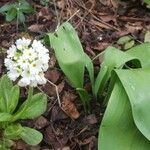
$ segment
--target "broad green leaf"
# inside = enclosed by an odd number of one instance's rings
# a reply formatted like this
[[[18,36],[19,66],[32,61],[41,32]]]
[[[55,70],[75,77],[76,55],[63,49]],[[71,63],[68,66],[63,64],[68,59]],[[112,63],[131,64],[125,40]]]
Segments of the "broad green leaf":
[[[39,94],[34,95],[29,101],[26,108],[23,113],[18,117],[21,119],[33,119],[40,116],[42,114],[46,111],[47,105],[47,99],[46,95],[42,93],[37,93]],[[21,111],[22,109],[26,105],[26,101],[25,101],[20,108]]]
[[[24,142],[25,141],[27,144],[32,145],[33,145],[33,146],[38,144],[42,141],[43,137],[43,135],[38,131],[37,130],[26,127],[23,127],[23,131],[20,136]]]
[[[0,13],[3,13],[8,11],[14,7],[14,5],[12,4],[6,4],[0,8]]]
[[[48,34],[49,39],[51,47],[54,49],[56,57],[58,61],[60,67],[71,83],[73,87],[80,89],[83,89],[84,77],[85,68],[86,68],[89,74],[91,83],[92,85],[92,89],[94,92],[94,71],[92,62],[88,55],[87,56],[83,50],[83,49],[77,34],[73,27],[67,21],[60,26],[56,32],[52,34],[53,33]],[[80,97],[85,107],[86,99],[84,99],[85,95],[85,89],[84,92],[79,92]]]
[[[117,49],[113,47],[108,47],[105,51],[104,56],[104,60],[102,64],[101,65],[101,69],[95,81],[94,90],[94,94],[97,98],[97,94],[100,95],[101,95],[106,85],[106,84],[110,77],[111,73],[112,70],[116,68],[122,68],[126,62],[128,62],[132,60],[134,61],[134,63],[139,65],[140,67],[140,64],[138,60],[139,59],[134,56],[130,55]]]
[[[135,57],[140,60],[142,67],[143,68],[149,68],[150,64],[150,58],[149,60],[150,56],[150,43],[143,43],[145,44],[141,44],[132,48],[125,52],[128,54],[134,57]]]
[[[16,18],[17,14],[17,9],[13,7],[14,8],[11,8],[8,12],[7,10],[6,17],[6,21],[10,22],[11,21]]]
[[[132,38],[131,36],[124,36],[120,38],[117,42],[117,44],[123,45],[129,42]]]
[[[20,107],[18,110],[13,116],[12,122],[16,121],[16,120],[20,119],[20,116],[23,116],[21,115],[25,113],[23,112],[27,109],[28,105],[30,102],[32,98],[33,94],[33,88],[31,87],[29,87],[28,94],[28,96],[26,100]]]
[[[12,120],[12,115],[8,113],[5,113],[1,112],[0,115],[0,122],[6,122],[7,121],[8,122]]]
[[[0,104],[0,110],[2,110],[4,112],[9,112],[8,108],[9,109],[10,100],[9,96],[10,97],[12,87],[13,87],[12,81],[9,79],[7,75],[5,75],[1,77],[0,82],[0,95],[1,99],[0,97],[0,102],[1,106]]]
[[[111,83],[108,94],[106,98],[108,103],[107,108],[104,115],[100,129],[99,140],[99,149],[102,150],[112,149],[115,150],[121,149],[122,150],[148,150],[150,146],[150,120],[149,116],[150,100],[150,94],[149,90],[150,84],[150,63],[149,59],[150,55],[150,43],[146,43],[132,48],[128,51],[124,52],[134,58],[139,60],[142,68],[136,69],[124,69],[124,70],[120,68],[115,70],[115,76],[112,74],[111,80],[114,80]],[[109,63],[105,66],[109,67]],[[114,89],[113,87],[114,84]]]
[[[67,22],[63,24],[62,24],[54,34],[48,34],[50,42],[51,47],[54,49],[56,57],[60,66],[64,73],[67,77],[74,87],[79,88],[83,88],[83,82],[85,66],[86,57],[81,44],[77,35],[77,34],[72,26]]]
[[[150,142],[145,138],[135,125],[132,113],[130,102],[126,93],[120,81],[118,79],[115,84],[114,88],[111,94],[106,110],[101,124],[99,136],[98,147],[99,150],[145,150],[149,150],[150,146]]]
[[[149,90],[150,84],[150,69],[135,69],[133,70],[117,70],[116,72],[124,88],[130,102],[130,103],[132,110],[134,121],[139,131],[150,141],[150,119],[149,115],[150,103],[150,94]]]
[[[8,103],[8,111],[11,113],[15,110],[18,104],[20,93],[20,91],[19,86],[15,85],[11,90]]]
[[[15,124],[8,126],[4,131],[4,137],[9,139],[16,140],[20,138],[21,131],[22,133],[23,131],[23,127],[19,124]]]

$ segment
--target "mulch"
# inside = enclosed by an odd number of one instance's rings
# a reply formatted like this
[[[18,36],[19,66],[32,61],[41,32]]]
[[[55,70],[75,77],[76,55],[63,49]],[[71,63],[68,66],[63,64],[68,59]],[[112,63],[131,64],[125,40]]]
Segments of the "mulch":
[[[25,26],[20,24],[17,31],[15,20],[11,23],[5,22],[5,17],[0,13],[0,48],[1,52],[0,59],[0,73],[1,75],[5,73],[5,68],[3,64],[5,53],[11,44],[18,38],[22,37],[22,36],[31,38],[42,39],[47,32],[53,32],[59,24],[69,20],[77,31],[84,49],[87,54],[93,59],[95,57],[106,48],[111,45],[114,45],[119,38],[126,35],[130,35],[137,43],[143,41],[146,31],[150,30],[150,9],[146,8],[145,5],[141,5],[141,1],[118,2],[117,0],[56,0],[50,1],[48,6],[46,7],[40,4],[39,0],[27,0],[33,5],[36,10],[35,14],[26,15],[26,19]],[[105,108],[101,105],[101,101],[97,101],[93,98],[91,102],[91,114],[85,114],[78,96],[74,89],[70,85],[66,78],[63,74],[58,65],[53,51],[51,48],[50,51],[51,59],[49,63],[50,67],[45,76],[52,82],[57,85],[62,104],[62,108],[59,107],[56,94],[55,87],[48,83],[44,86],[39,88],[48,95],[48,105],[47,110],[43,115],[36,119],[23,121],[22,124],[32,127],[42,132],[44,137],[42,142],[38,146],[32,147],[27,145],[21,141],[16,142],[13,149],[18,150],[93,150],[97,150],[99,128]],[[99,59],[95,59],[94,62],[95,72],[97,73],[100,67],[100,63]],[[8,2],[11,2],[8,0],[0,0],[0,6],[2,6]],[[90,85],[87,81],[84,86],[90,91]],[[26,93],[25,89],[22,89],[23,93]]]

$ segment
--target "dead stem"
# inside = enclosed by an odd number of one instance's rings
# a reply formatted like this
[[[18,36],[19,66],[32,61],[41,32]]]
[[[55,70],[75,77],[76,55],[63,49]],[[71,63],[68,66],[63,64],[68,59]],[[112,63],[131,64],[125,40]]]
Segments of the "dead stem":
[[[56,3],[56,2],[57,1],[53,0],[54,7],[56,15],[57,23],[56,31],[60,25],[60,21],[57,8]]]
[[[55,87],[57,98],[59,106],[61,107],[61,103],[59,94],[57,85],[56,85],[52,82],[49,80],[47,80],[48,83]]]

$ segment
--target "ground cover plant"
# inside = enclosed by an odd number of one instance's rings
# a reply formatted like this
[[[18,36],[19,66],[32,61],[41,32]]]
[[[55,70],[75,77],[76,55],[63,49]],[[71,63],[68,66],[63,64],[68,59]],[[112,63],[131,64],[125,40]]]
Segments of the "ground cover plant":
[[[15,19],[16,19],[18,23],[24,23],[25,21],[25,15],[23,14],[33,13],[34,11],[33,7],[25,0],[18,0],[17,2],[6,4],[0,8],[0,13],[2,13],[6,15],[6,21],[10,22],[11,21]]]
[[[4,83],[13,81],[12,92],[5,91],[4,98],[8,99],[7,110],[1,110],[2,126],[0,139],[1,149],[24,150],[67,149],[76,150],[81,149],[102,150],[113,149],[117,150],[136,149],[149,149],[149,120],[148,116],[149,100],[149,42],[149,9],[145,7],[149,3],[139,0],[124,1],[108,0],[104,1],[100,0],[74,1],[70,0],[66,1],[62,0],[51,1],[43,0],[25,0],[30,6],[36,10],[34,14],[28,13],[24,22],[26,28],[19,23],[16,31],[17,22],[13,20],[9,23],[4,19],[8,12],[0,14],[0,31],[1,35],[0,42],[0,74]],[[38,139],[30,136],[22,138],[26,129],[36,132]],[[1,9],[6,4],[16,4],[24,1],[13,1],[1,0],[0,4]],[[7,111],[15,104],[17,106],[10,112]],[[14,103],[10,103],[10,97],[12,102],[13,99],[18,99]],[[19,99],[14,97],[19,91]],[[43,95],[38,100],[35,100],[38,95]],[[29,113],[17,113],[25,111],[25,107]],[[24,114],[26,117],[20,118],[20,114]],[[36,94],[31,94],[33,87]],[[34,99],[28,100],[31,95]],[[32,113],[33,117],[28,118]],[[48,44],[47,49],[44,45]],[[3,98],[0,102],[4,103]],[[11,121],[6,120],[11,118]],[[39,115],[34,114],[39,113]]]
[[[39,116],[45,112],[46,111],[47,103],[47,98],[45,94],[44,93],[40,93],[33,95],[33,89],[31,88],[29,89],[28,96],[26,100],[26,101],[21,104],[19,104],[20,94],[20,89],[18,85],[13,86],[13,84],[11,80],[6,76],[8,75],[5,75],[1,77],[0,82],[0,98],[1,96],[0,103],[1,103],[0,110],[0,126],[1,134],[0,149],[4,150],[7,149],[13,145],[13,141],[11,140],[16,140],[20,139],[24,140],[27,144],[31,145],[35,145],[39,144],[42,140],[43,137],[41,133],[34,129],[24,126],[21,125],[18,120],[23,119],[33,119]]]

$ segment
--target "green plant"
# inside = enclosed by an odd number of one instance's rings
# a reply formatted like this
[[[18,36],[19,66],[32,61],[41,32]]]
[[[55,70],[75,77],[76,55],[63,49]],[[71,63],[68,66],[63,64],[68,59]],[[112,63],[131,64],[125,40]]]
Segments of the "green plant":
[[[54,49],[56,57],[60,66],[62,70],[69,80],[74,88],[76,88],[76,89],[79,94],[84,107],[85,111],[88,111],[90,106],[89,101],[90,103],[90,97],[87,92],[84,88],[84,73],[86,68],[89,73],[92,86],[94,82],[94,74],[93,65],[91,60],[84,52],[82,46],[78,37],[73,27],[67,22],[63,24],[62,24],[55,33],[49,33],[47,37],[49,42],[50,42],[51,47]]]
[[[121,51],[112,47],[108,48],[105,52],[104,62],[111,62],[109,63],[105,63],[105,67],[110,68],[109,73],[109,78],[107,75],[107,81],[110,79],[109,87],[107,96],[105,100],[105,104],[108,104],[101,124],[99,135],[99,150],[111,150],[109,149],[117,150],[128,150],[126,149],[135,150],[148,150],[150,146],[150,121],[149,117],[150,101],[150,96],[149,92],[150,84],[150,43],[145,43],[134,47],[125,52],[121,52]],[[114,55],[114,50],[116,51],[116,55]],[[128,66],[131,62],[132,60],[132,65]],[[105,86],[109,83],[105,82]],[[114,56],[112,57],[107,57],[105,56]],[[126,62],[130,61],[130,63]],[[102,82],[99,84],[103,84]]]
[[[28,127],[22,126],[19,122],[20,119],[32,119],[37,117],[44,113],[46,109],[47,105],[47,98],[45,94],[41,93],[40,93],[33,95],[33,90],[34,89],[30,88],[29,89],[27,100],[20,104],[19,100],[20,92],[19,88],[17,85],[13,86],[12,81],[6,76],[8,75],[4,75],[0,80],[0,124],[1,136],[2,138],[0,142],[0,149],[5,150],[3,149],[9,148],[10,145],[9,145],[12,140],[16,140],[21,139],[30,145],[36,145],[41,142],[41,141],[43,137],[41,133],[34,129]]]
[[[150,43],[146,43],[130,48],[128,51],[124,52],[120,50],[113,47],[108,47],[103,53],[103,60],[100,71],[94,80],[94,71],[92,62],[88,56],[84,52],[80,42],[76,33],[72,26],[68,23],[65,23],[60,26],[56,32],[52,34],[48,34],[50,44],[54,49],[59,64],[62,70],[75,88],[76,88],[79,94],[84,105],[89,102],[89,96],[83,85],[84,81],[84,76],[85,68],[87,68],[91,82],[92,87],[93,95],[98,98],[107,90],[107,95],[103,102],[104,106],[107,106],[100,128],[98,144],[98,149],[101,150],[144,150],[148,150],[150,146],[150,120],[149,116],[150,102],[150,94],[149,90],[150,86]]]
[[[144,4],[145,2],[148,6],[149,8],[150,4],[150,0],[144,0]]]
[[[0,13],[2,13],[6,15],[6,21],[10,22],[11,21],[15,19],[16,17],[17,21],[18,22],[23,23],[25,22],[25,18],[24,14],[33,13],[34,11],[33,7],[25,0],[17,0],[19,1],[11,4],[6,4],[0,8]]]
[[[44,6],[48,6],[49,2],[49,0],[40,0],[40,4]]]

